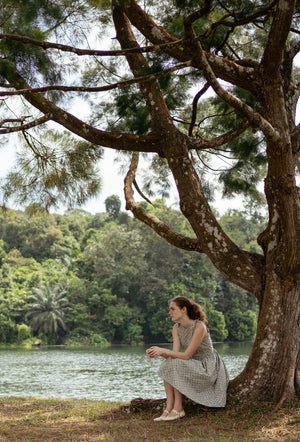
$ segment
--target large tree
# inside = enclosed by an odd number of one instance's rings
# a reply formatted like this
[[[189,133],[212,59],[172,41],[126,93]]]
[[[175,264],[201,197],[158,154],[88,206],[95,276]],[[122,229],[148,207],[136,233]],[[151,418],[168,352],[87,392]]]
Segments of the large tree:
[[[243,372],[230,382],[230,393],[244,400],[272,400],[281,404],[289,404],[300,395],[300,204],[296,176],[299,154],[300,126],[295,123],[296,106],[299,94],[293,65],[300,46],[297,22],[299,3],[295,0],[193,1],[137,2],[133,0],[93,1],[7,1],[3,5],[0,69],[2,96],[14,100],[14,119],[7,110],[0,133],[22,131],[32,156],[22,165],[29,178],[18,179],[18,174],[11,176],[11,182],[20,187],[23,197],[32,183],[35,188],[48,204],[64,194],[70,176],[74,192],[80,192],[79,201],[98,187],[92,166],[99,157],[100,146],[132,153],[132,159],[125,183],[125,196],[128,209],[174,246],[207,255],[215,266],[228,280],[251,293],[257,298],[259,305],[257,334],[249,360]],[[236,189],[253,190],[253,181],[259,178],[259,172],[265,170],[264,189],[269,218],[267,227],[257,238],[261,253],[244,251],[229,238],[219,224],[209,203],[206,179],[204,171],[208,155],[215,153],[226,154],[233,162],[228,170],[222,174],[227,192],[233,184]],[[166,164],[176,183],[182,212],[192,227],[195,237],[185,237],[145,210],[132,198],[140,152],[154,156],[153,164],[163,177]],[[70,43],[79,35],[79,28],[100,24],[94,35],[95,46],[101,23],[109,22],[110,11],[119,47],[112,50],[80,49]],[[28,134],[31,127],[41,125],[49,119],[82,139],[56,156],[57,144],[49,148]],[[84,121],[77,117],[65,97],[73,91],[90,94],[95,106],[92,116]],[[97,93],[116,89],[115,101],[107,96],[103,111]],[[77,55],[82,66],[87,59],[83,84],[72,86],[78,79]],[[211,106],[203,107],[202,98],[208,87],[216,96]],[[104,112],[116,117],[116,124],[110,119],[108,129],[104,125]],[[194,97],[188,106],[187,84],[193,85]],[[24,115],[16,104],[19,96],[28,108]],[[116,70],[119,66],[124,79],[116,80]],[[210,110],[215,116],[212,124],[208,124]],[[112,62],[105,64],[104,57],[111,57]],[[76,179],[83,183],[80,188],[76,187]],[[6,187],[7,195],[11,193],[13,187]],[[111,104],[116,103],[113,115]],[[59,191],[53,196],[55,185]],[[186,120],[188,108],[191,116]]]

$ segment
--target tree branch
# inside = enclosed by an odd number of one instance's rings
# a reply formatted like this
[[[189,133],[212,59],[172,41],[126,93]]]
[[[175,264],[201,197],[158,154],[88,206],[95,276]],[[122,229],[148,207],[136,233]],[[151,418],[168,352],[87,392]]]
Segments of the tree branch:
[[[210,61],[215,57],[211,55],[207,58],[199,42],[195,40],[195,35],[194,31],[190,25],[185,23],[185,27],[187,39],[190,40],[194,55],[193,60],[196,65],[202,70],[203,74],[207,81],[213,88],[217,95],[247,118],[252,127],[256,130],[259,128],[269,140],[276,142],[280,140],[280,135],[267,120],[264,119],[259,113],[254,111],[251,107],[221,86],[217,79],[213,70],[210,65]]]
[[[198,102],[202,95],[209,89],[210,86],[207,82],[202,89],[194,96],[192,107],[192,115],[191,122],[189,128],[189,136],[192,136],[195,123],[197,115],[197,108]]]
[[[264,72],[269,76],[273,76],[279,72],[287,40],[288,34],[289,34],[296,2],[296,0],[278,0],[276,10],[267,41],[261,63]]]
[[[168,46],[168,44],[178,41],[176,39],[153,21],[146,12],[141,9],[135,0],[129,0],[124,3],[123,8],[131,23],[154,45],[166,45],[163,49],[164,52],[179,61],[193,60],[193,49],[186,45],[179,44],[181,45]],[[233,84],[244,88],[247,83],[247,88],[255,94],[257,91],[257,87],[251,76],[253,70],[252,66],[248,64],[249,67],[245,68],[236,63],[231,60],[202,51],[209,60],[210,65],[216,76],[224,80]],[[194,34],[193,40],[197,41],[202,37],[197,37]],[[199,68],[198,64],[192,62],[192,66]]]
[[[213,5],[213,1],[211,0],[205,0],[205,6],[197,10],[188,16],[186,17],[186,21],[192,24],[197,20],[202,17],[208,14],[209,14],[212,9]]]
[[[49,49],[54,49],[75,54],[79,56],[94,56],[98,57],[117,56],[126,56],[127,54],[142,53],[148,53],[157,51],[162,50],[166,48],[171,48],[178,45],[183,45],[183,39],[175,39],[174,41],[166,43],[143,47],[130,48],[117,50],[104,50],[82,49],[67,45],[45,41],[40,40],[25,36],[14,34],[0,33],[0,39],[4,39],[18,41],[24,44],[29,44],[40,47],[46,50]]]
[[[156,130],[160,131],[167,127],[170,129],[175,128],[167,106],[159,87],[153,76],[153,81],[144,82],[140,82],[140,90],[143,95],[149,111],[153,125],[154,131]],[[130,23],[122,8],[115,6],[113,9],[113,15],[114,23],[117,33],[117,38],[122,48],[127,47],[139,47],[134,35],[131,30]],[[128,54],[126,58],[134,77],[140,77],[141,72],[149,67],[144,57],[140,54]]]
[[[201,150],[212,149],[216,149],[221,146],[231,141],[244,132],[250,125],[249,120],[245,119],[234,128],[223,134],[219,136],[208,139],[200,138],[190,140],[189,145],[189,149]]]
[[[94,144],[112,148],[119,150],[131,151],[152,152],[158,153],[159,148],[159,141],[155,136],[151,134],[143,136],[133,134],[117,133],[103,131],[92,126],[80,120],[68,112],[60,108],[40,94],[31,91],[29,86],[25,81],[15,70],[7,60],[0,59],[0,71],[9,83],[11,85],[17,89],[25,89],[28,91],[23,94],[26,100],[43,113],[49,115],[49,118],[84,139]]]
[[[4,119],[1,121],[0,122],[0,127],[3,127],[7,123],[14,123],[18,122],[22,124],[23,124],[26,119],[30,117],[28,116],[23,116],[19,118],[10,118]]]
[[[135,188],[139,194],[144,200],[150,204],[152,204],[149,198],[147,198],[147,196],[143,193],[139,187],[138,183],[137,182],[135,178],[133,181],[133,184]]]
[[[50,114],[45,114],[45,115],[31,122],[26,124],[22,124],[19,126],[12,127],[8,127],[4,129],[0,129],[0,134],[6,134],[21,131],[27,130],[33,127],[35,127],[44,123],[50,120],[51,118]],[[22,120],[22,119],[23,118],[19,119]],[[1,127],[1,123],[0,125]]]
[[[258,11],[248,16],[238,20],[234,17],[234,21],[227,20],[228,17],[232,17],[233,13],[222,5],[222,6],[226,11],[227,12],[226,16],[222,18],[217,22],[213,23],[210,29],[214,29],[216,27],[221,26],[219,25],[226,26],[232,28],[246,25],[251,23],[262,17],[266,16],[274,7],[278,2],[280,0],[273,0],[273,2],[265,8]]]
[[[157,234],[171,244],[179,248],[190,251],[202,252],[199,243],[197,239],[184,236],[172,230],[171,228],[156,217],[145,210],[136,203],[133,197],[133,190],[132,185],[134,182],[138,164],[139,154],[135,152],[132,157],[130,167],[124,181],[124,191],[126,203],[126,209],[131,211],[135,217],[152,228]]]
[[[144,82],[149,82],[167,75],[173,72],[190,66],[190,61],[188,61],[174,66],[155,73],[150,74],[136,77],[132,79],[121,81],[110,85],[95,87],[73,86],[56,85],[52,85],[41,87],[33,88],[19,89],[15,91],[0,91],[0,96],[8,96],[23,95],[28,91],[38,93],[46,92],[55,90],[67,92],[102,92],[112,90],[123,87]]]

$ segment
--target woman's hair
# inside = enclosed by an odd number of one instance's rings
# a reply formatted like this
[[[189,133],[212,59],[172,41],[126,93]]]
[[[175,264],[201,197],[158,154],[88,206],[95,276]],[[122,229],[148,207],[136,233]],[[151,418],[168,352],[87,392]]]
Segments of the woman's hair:
[[[186,297],[182,296],[177,296],[169,301],[169,305],[172,302],[176,303],[177,306],[182,310],[185,306],[187,310],[187,315],[188,315],[190,319],[198,319],[206,323],[207,321],[206,315],[201,306],[192,300]]]

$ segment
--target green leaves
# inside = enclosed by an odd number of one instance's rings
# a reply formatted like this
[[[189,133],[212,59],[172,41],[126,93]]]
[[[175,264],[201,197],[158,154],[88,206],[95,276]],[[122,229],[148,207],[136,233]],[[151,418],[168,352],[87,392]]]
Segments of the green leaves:
[[[66,329],[64,318],[69,301],[65,297],[65,292],[60,286],[52,286],[47,282],[43,288],[34,288],[34,294],[28,297],[27,312],[25,316],[34,331],[43,332],[46,334],[57,333],[60,327]]]
[[[121,224],[122,212],[113,220],[105,213],[94,215],[78,210],[70,210],[64,215],[51,215],[39,207],[27,207],[25,212],[8,211],[0,217],[1,256],[2,260],[0,274],[0,340],[3,326],[3,342],[14,342],[18,339],[16,325],[27,323],[33,327],[35,337],[42,329],[52,343],[65,339],[71,344],[80,343],[95,345],[103,345],[113,341],[128,343],[139,342],[143,339],[164,342],[171,339],[172,323],[168,316],[168,300],[179,295],[187,296],[202,304],[208,316],[210,332],[215,340],[225,340],[228,333],[238,339],[243,335],[252,337],[257,306],[249,294],[230,284],[216,270],[205,256],[177,249],[163,242],[147,227],[130,217],[126,224]],[[225,231],[241,248],[259,253],[260,249],[255,240],[258,234],[265,226],[265,219],[255,213],[250,218],[237,211],[225,214],[220,221]],[[190,235],[191,229],[185,218],[178,212],[166,206],[164,200],[155,200],[149,209],[179,232]],[[236,312],[240,321],[244,321],[246,329],[237,328],[234,318]]]
[[[39,203],[48,208],[52,206],[57,207],[61,204],[69,206],[80,205],[89,198],[97,194],[100,189],[100,177],[96,168],[98,160],[102,158],[103,148],[75,138],[66,133],[62,134],[54,131],[44,131],[43,144],[34,137],[26,135],[27,146],[18,158],[18,164],[14,171],[9,173],[3,186],[4,201],[13,198],[22,205],[30,203]]]
[[[50,29],[54,29],[58,23],[63,22],[66,12],[67,2],[61,2],[41,0],[23,0],[19,1],[11,0],[1,1],[2,24],[2,33],[22,35],[40,40],[44,40],[49,33]],[[40,47],[26,44],[8,39],[0,39],[0,53],[8,60],[14,63],[16,69],[32,86],[37,85],[35,71],[37,71],[45,77],[46,81],[53,82],[60,79],[60,74],[54,67],[54,62],[51,56]]]

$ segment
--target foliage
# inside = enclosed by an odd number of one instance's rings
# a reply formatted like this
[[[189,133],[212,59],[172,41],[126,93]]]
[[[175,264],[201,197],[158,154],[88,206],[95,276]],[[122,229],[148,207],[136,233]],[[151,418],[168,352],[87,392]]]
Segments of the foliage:
[[[106,212],[114,219],[116,219],[118,216],[119,215],[121,206],[121,202],[120,198],[116,195],[111,195],[110,197],[106,198],[105,203]]]
[[[29,345],[31,345],[33,341],[32,331],[31,327],[25,324],[17,324],[17,329],[18,333],[17,338],[17,344],[20,345],[20,344],[23,345],[29,343]]]
[[[70,210],[64,215],[53,215],[28,208],[23,212],[8,211],[2,218],[0,240],[3,248],[0,284],[0,342],[21,344],[31,339],[41,339],[44,344],[63,342],[69,345],[88,345],[105,346],[112,342],[137,343],[142,341],[155,342],[166,342],[171,340],[172,324],[168,316],[168,300],[178,295],[188,296],[203,305],[208,317],[210,333],[215,341],[252,339],[255,332],[257,306],[246,292],[228,283],[213,267],[205,257],[183,251],[161,243],[159,239],[150,229],[131,218],[124,225],[122,212],[115,213],[114,219],[106,214],[93,215],[79,210]],[[256,212],[252,218],[234,210],[222,216],[221,221],[229,234],[245,248],[253,246],[255,234],[264,220],[258,221]],[[190,234],[190,227],[178,211],[168,208],[163,200],[156,200],[149,209],[155,215],[160,217],[183,233]],[[45,249],[45,238],[50,230],[56,232]],[[14,222],[15,238],[8,233]]]
[[[58,286],[52,287],[48,281],[43,288],[34,288],[32,295],[28,296],[27,301],[25,319],[28,320],[33,330],[37,332],[43,332],[46,334],[53,334],[58,335],[59,328],[66,329],[66,326],[64,320],[65,313],[68,303],[67,299],[65,297],[65,291]]]
[[[207,317],[208,319],[209,329],[211,336],[214,341],[225,341],[228,336],[228,332],[229,324],[226,324],[224,314],[221,312],[214,309],[210,309],[208,312]],[[250,337],[251,338],[253,337],[253,333]]]
[[[241,341],[251,339],[255,333],[256,329],[256,316],[254,312],[250,310],[245,310],[247,311],[242,312],[237,308],[233,308],[226,312],[225,315],[226,323],[229,330],[228,338],[235,341]]]

